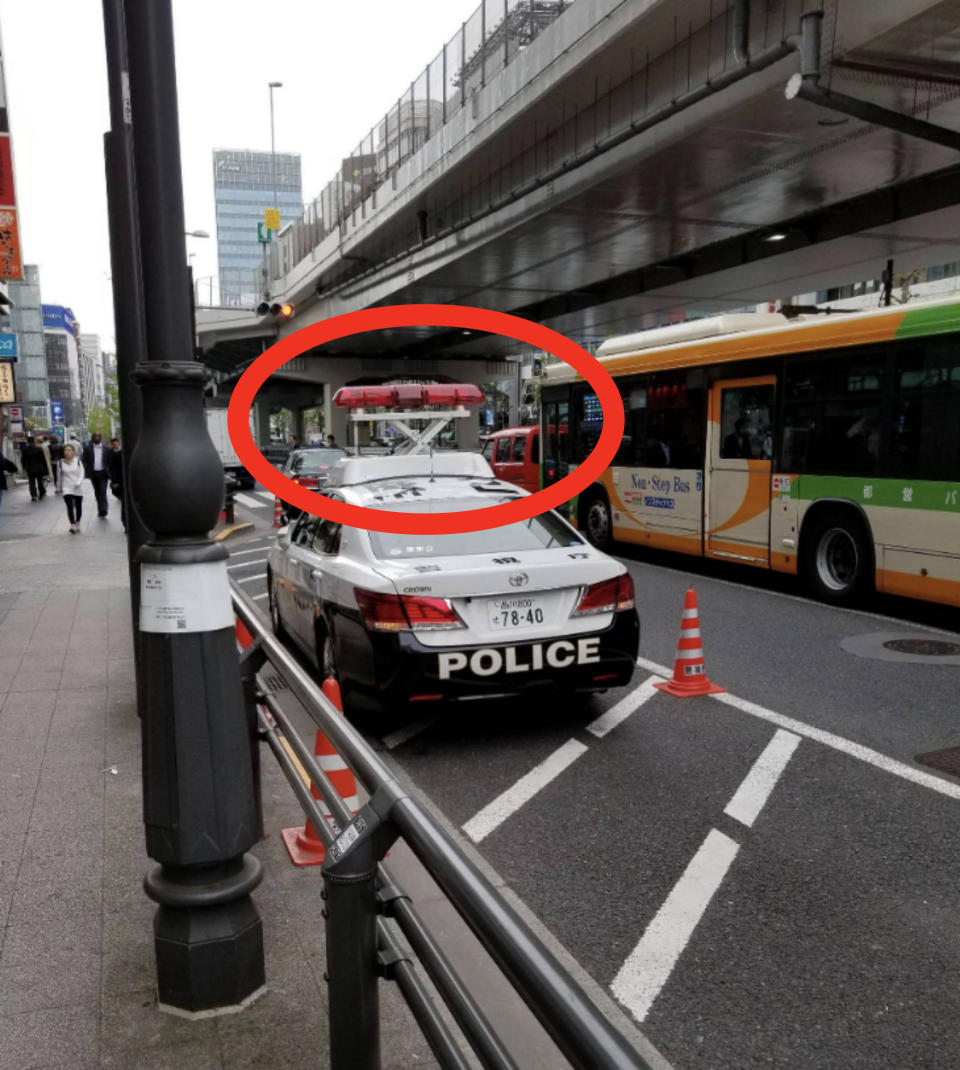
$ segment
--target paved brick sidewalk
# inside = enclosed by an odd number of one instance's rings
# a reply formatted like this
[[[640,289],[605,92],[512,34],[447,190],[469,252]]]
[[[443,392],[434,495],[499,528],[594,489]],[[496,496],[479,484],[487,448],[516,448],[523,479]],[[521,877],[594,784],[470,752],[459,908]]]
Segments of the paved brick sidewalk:
[[[62,499],[52,495],[34,505],[23,484],[4,493],[0,514],[0,1069],[116,1067],[164,1068],[325,1067],[326,1008],[319,870],[290,867],[277,830],[303,821],[301,813],[269,755],[264,755],[264,808],[269,837],[255,849],[265,864],[265,880],[254,896],[264,920],[268,990],[252,1007],[236,1015],[191,1023],[156,1010],[151,922],[155,907],[144,895],[140,881],[151,863],[144,853],[141,809],[139,721],[135,710],[126,555],[118,514],[99,521],[88,490],[83,535],[70,536]],[[384,1066],[399,1068],[433,1064],[398,1003],[385,991]]]

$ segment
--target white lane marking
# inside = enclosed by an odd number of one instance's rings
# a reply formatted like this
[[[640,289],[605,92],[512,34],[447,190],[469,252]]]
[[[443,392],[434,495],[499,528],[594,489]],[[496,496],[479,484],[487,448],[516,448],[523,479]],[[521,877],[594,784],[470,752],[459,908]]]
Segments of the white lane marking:
[[[480,811],[462,827],[473,842],[478,843],[493,831],[588,750],[587,746],[572,738]]]
[[[750,715],[757,717],[804,738],[808,738],[901,778],[949,797],[960,800],[960,786],[913,767],[839,735],[820,729],[728,693],[710,695],[714,699]],[[637,658],[637,664],[641,667],[664,676],[671,676],[670,670],[647,659]]]
[[[266,571],[252,576],[240,578],[236,581],[239,583],[243,583],[252,582],[259,579],[266,578]]]
[[[255,491],[254,493],[257,498],[261,499],[264,503],[273,506],[276,496],[266,491]]]
[[[232,570],[260,565],[267,560],[267,557],[254,559],[248,562],[239,563],[227,566],[228,571]]]
[[[645,681],[587,726],[586,730],[601,739],[625,720],[648,700],[659,693],[652,685],[661,678],[658,676],[652,676]]]
[[[891,774],[954,799],[960,800],[960,784],[952,783],[917,769],[865,746],[829,732],[819,729],[727,693],[712,695],[718,701],[804,737],[809,738]]]
[[[246,555],[254,553],[262,553],[269,549],[268,545],[262,545],[248,550],[230,551],[230,556],[231,558],[242,555]]]
[[[662,677],[671,677],[673,670],[667,667],[638,656],[636,664],[640,667],[645,669]]]
[[[253,596],[252,595],[253,600],[258,600],[268,598],[268,593],[267,592]]]
[[[256,497],[240,492],[234,492],[234,501],[238,502],[248,508],[252,508],[259,509],[267,507],[267,503]]]
[[[800,736],[779,728],[774,736],[760,755],[740,785],[723,813],[750,828],[762,809],[800,742]]]
[[[739,845],[720,831],[712,828],[703,843],[648,926],[637,946],[624,963],[610,986],[614,995],[641,1024],[673,970],[701,918],[739,851]]]
[[[424,731],[435,723],[436,718],[419,720],[411,723],[382,738],[382,742],[389,751],[393,749]]]

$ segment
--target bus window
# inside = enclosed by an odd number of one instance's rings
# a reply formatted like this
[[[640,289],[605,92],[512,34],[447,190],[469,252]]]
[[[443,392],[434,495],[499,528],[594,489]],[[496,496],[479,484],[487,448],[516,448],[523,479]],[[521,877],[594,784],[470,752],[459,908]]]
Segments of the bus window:
[[[889,468],[892,475],[912,479],[954,481],[960,471],[960,429],[956,416],[960,408],[960,351],[955,342],[934,342],[912,345],[898,351],[890,444]]]
[[[721,405],[720,459],[748,459],[771,460],[773,451],[772,420],[772,410],[774,395],[774,384],[722,389]]]
[[[615,463],[626,466],[664,467],[678,469],[698,469],[704,467],[705,401],[703,388],[690,388],[675,376],[657,375],[645,380],[645,385],[625,384],[621,390],[625,413],[624,436]]]
[[[814,472],[826,475],[874,475],[881,469],[882,394],[886,380],[887,350],[881,347],[865,347],[856,353],[830,360],[805,358],[788,366],[785,384],[784,427],[781,463],[787,471]]]

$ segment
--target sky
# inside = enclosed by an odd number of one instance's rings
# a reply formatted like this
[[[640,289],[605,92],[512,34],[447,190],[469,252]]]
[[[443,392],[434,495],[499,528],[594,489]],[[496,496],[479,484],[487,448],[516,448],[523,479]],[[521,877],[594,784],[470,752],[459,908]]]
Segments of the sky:
[[[479,4],[479,0],[271,0],[173,0],[186,229],[208,231],[210,239],[185,238],[196,279],[216,275],[216,254],[212,159],[213,148],[270,149],[269,81],[284,82],[275,92],[276,151],[301,153],[304,201],[313,199],[339,169],[341,163]],[[102,138],[109,124],[101,0],[0,0],[0,19],[24,263],[39,263],[42,300],[71,307],[84,332],[98,333],[105,349],[113,349],[114,330]]]

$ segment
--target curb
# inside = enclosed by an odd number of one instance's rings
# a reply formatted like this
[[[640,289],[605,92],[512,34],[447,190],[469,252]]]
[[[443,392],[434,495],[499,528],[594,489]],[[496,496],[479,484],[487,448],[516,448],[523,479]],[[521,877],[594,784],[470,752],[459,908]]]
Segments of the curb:
[[[214,541],[222,541],[237,533],[253,529],[256,526],[251,522],[240,522],[223,529],[214,536]]]

